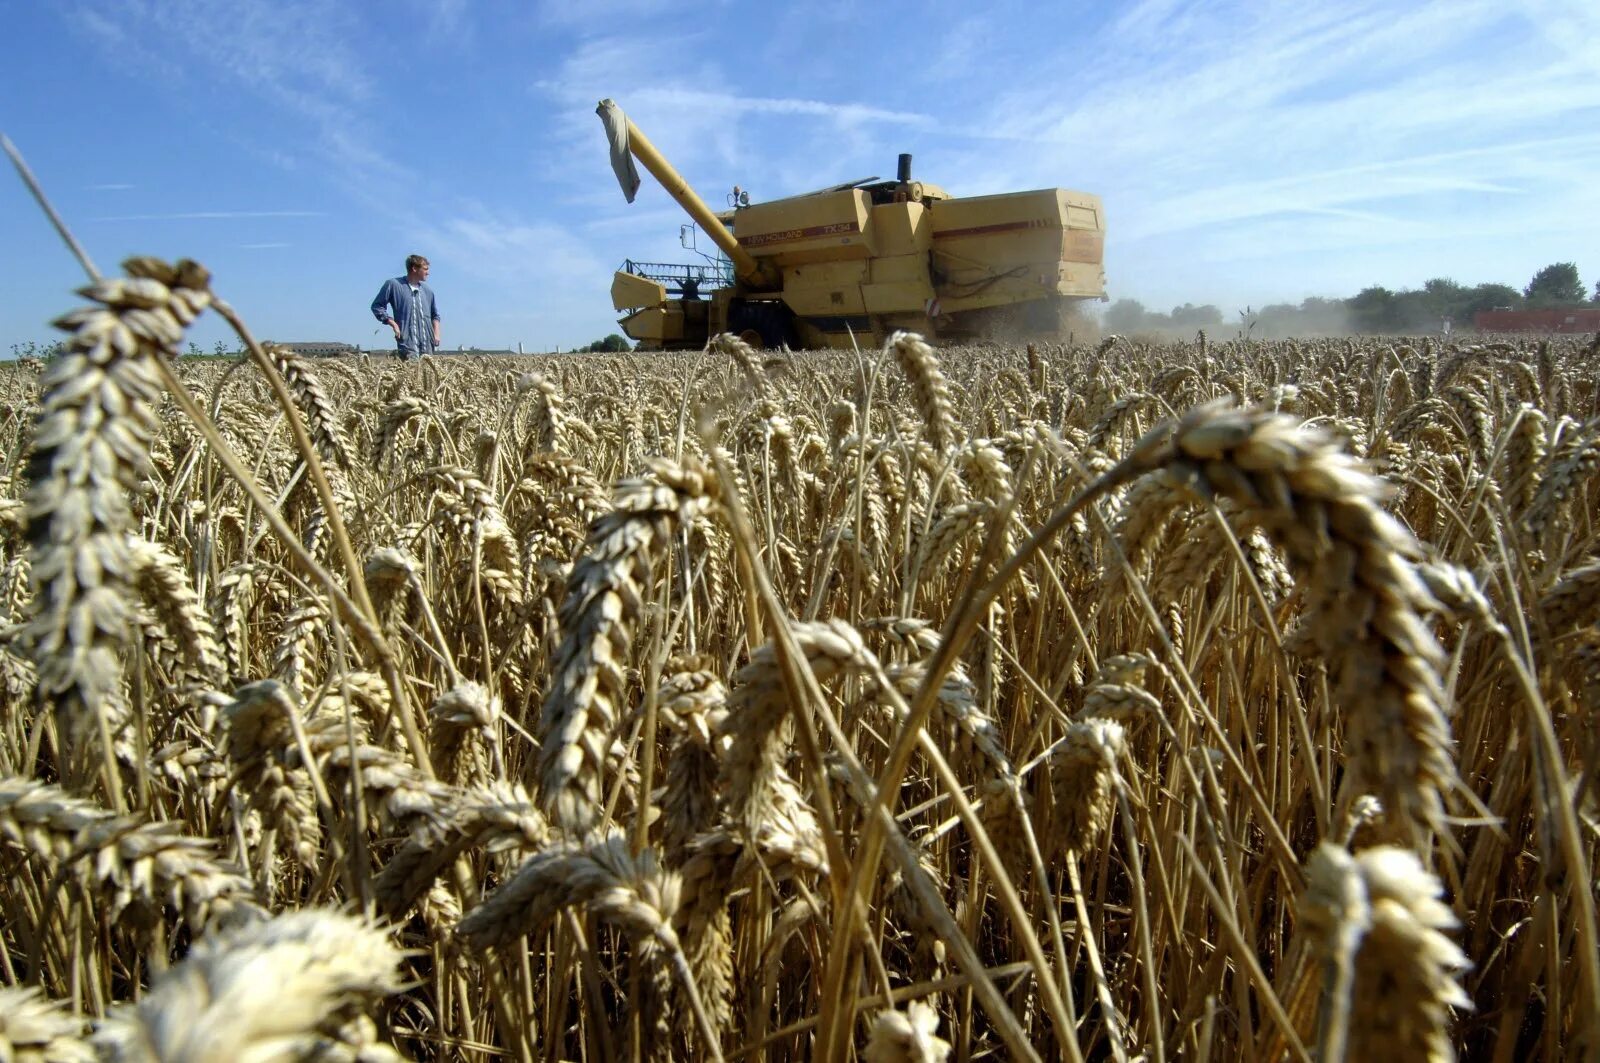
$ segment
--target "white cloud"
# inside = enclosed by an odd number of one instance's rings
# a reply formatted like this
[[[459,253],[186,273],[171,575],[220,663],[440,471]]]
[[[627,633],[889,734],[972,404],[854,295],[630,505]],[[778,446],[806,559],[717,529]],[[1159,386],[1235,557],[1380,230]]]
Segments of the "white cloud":
[[[1509,196],[1526,196],[1528,178],[1548,179],[1553,171],[1577,171],[1600,164],[1600,134],[1538,141],[1522,141],[1482,148],[1397,159],[1358,166],[1288,173],[1280,176],[1219,183],[1158,198],[1143,206],[1124,232],[1133,239],[1221,223],[1293,212],[1328,211],[1357,204],[1406,199],[1410,212],[1427,211],[1427,198],[1462,192]],[[1370,212],[1371,217],[1390,216],[1392,212]]]
[[[228,220],[274,218],[312,218],[325,216],[323,212],[298,210],[233,210],[229,211],[192,211],[123,215],[93,218],[88,220],[95,222],[164,221],[169,220]]]
[[[406,6],[410,13],[407,17],[417,22],[420,36],[435,48],[446,43],[456,48],[464,47],[477,37],[471,18],[473,7],[471,0],[411,0]]]
[[[804,116],[827,119],[842,124],[872,122],[926,126],[934,124],[934,119],[928,114],[897,111],[856,103],[807,99],[746,96],[677,87],[645,88],[632,98],[646,106],[693,109],[713,120],[724,120],[750,115]]]
[[[958,123],[971,140],[938,153],[947,176],[928,176],[969,193],[1056,183],[1100,193],[1107,203],[1111,284],[1119,294],[1217,282],[1195,264],[1227,260],[1241,264],[1236,284],[1275,283],[1277,278],[1243,268],[1252,261],[1299,256],[1310,284],[1318,283],[1328,254],[1382,246],[1394,262],[1430,261],[1448,247],[1465,249],[1566,218],[1573,254],[1594,242],[1600,203],[1591,175],[1600,167],[1600,136],[1591,132],[1600,101],[1600,79],[1594,78],[1596,8],[1544,4],[1531,11],[1478,0],[1462,3],[1224,6],[1154,0],[1125,11],[1087,45],[1096,59],[1073,68],[1065,50],[1040,62],[1068,72],[1051,93],[1031,84]],[[1553,25],[1580,42],[1552,50],[1548,36]]]
[[[351,195],[380,198],[412,177],[407,167],[378,144],[368,112],[378,96],[369,56],[359,47],[367,37],[364,9],[309,0],[231,0],[226,5],[197,0],[73,0],[67,16],[97,42],[102,57],[181,91],[208,93],[238,109],[244,100],[255,100],[277,111],[305,131],[295,150],[257,135],[244,135],[253,154],[290,169],[299,164],[306,153],[317,157],[331,178],[342,180]]]
[[[580,29],[598,26],[621,27],[646,24],[657,18],[681,19],[687,10],[675,0],[587,0],[581,4],[568,0],[541,0],[536,6],[537,17],[546,24],[567,29]],[[729,6],[731,0],[711,0],[693,8],[693,18],[709,23],[720,17],[718,8]]]

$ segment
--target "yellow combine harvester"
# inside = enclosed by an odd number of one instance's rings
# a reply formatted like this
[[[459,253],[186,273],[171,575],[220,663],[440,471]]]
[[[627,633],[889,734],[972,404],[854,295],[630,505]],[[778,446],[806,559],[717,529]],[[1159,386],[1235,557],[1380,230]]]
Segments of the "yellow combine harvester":
[[[751,204],[736,194],[732,209],[713,212],[610,99],[597,107],[611,143],[613,165],[630,203],[638,183],[633,158],[653,175],[727,257],[721,267],[628,263],[614,277],[611,293],[624,332],[646,349],[700,347],[713,335],[731,331],[757,347],[849,347],[852,340],[880,342],[895,329],[913,329],[931,338],[958,339],[1060,334],[1076,302],[1104,298],[1104,216],[1099,196],[1057,188],[974,197],[954,197],[937,185],[911,179],[909,155],[901,155],[896,180],[868,179],[771,202]]]

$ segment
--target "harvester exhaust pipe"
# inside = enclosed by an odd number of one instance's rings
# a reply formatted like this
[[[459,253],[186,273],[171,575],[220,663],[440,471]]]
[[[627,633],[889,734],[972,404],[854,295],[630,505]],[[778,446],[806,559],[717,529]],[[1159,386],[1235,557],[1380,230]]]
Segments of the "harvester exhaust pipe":
[[[902,184],[908,184],[911,180],[912,156],[910,153],[900,153],[898,157],[898,164],[897,181]]]
[[[735,240],[732,234],[675,169],[611,99],[606,99],[599,102],[597,112],[605,127],[610,145],[613,166],[628,202],[632,202],[640,181],[631,163],[636,158],[658,181],[731,261],[738,277],[753,288],[769,291],[781,286],[781,282],[770,265],[757,260]]]

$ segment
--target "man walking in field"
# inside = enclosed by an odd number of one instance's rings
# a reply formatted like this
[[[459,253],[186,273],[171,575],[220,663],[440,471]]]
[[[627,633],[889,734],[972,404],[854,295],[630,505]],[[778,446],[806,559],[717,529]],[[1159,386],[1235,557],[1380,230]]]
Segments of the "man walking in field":
[[[406,272],[404,276],[386,280],[371,305],[371,310],[378,321],[391,327],[395,335],[397,356],[403,359],[413,359],[437,349],[441,342],[441,321],[432,289],[425,282],[430,268],[428,260],[419,254],[411,254],[405,261]]]

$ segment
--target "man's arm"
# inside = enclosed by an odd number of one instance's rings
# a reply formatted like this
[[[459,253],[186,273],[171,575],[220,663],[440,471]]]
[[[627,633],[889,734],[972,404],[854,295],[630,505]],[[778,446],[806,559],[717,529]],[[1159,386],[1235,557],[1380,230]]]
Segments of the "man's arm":
[[[389,310],[390,300],[390,289],[391,285],[389,281],[385,281],[371,305],[371,309],[377,321],[382,324],[390,324],[392,320]]]
[[[433,341],[435,348],[439,347],[441,342],[441,318],[437,306],[437,297],[430,292],[430,307],[433,336]]]

